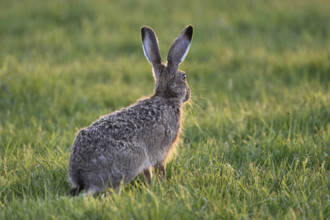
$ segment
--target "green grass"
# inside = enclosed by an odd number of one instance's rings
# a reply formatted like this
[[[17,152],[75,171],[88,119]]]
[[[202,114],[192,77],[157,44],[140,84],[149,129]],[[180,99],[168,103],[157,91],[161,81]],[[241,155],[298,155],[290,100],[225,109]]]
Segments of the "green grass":
[[[13,1],[2,0],[0,10],[0,219],[220,219],[330,219],[329,189],[330,185],[329,163],[330,143],[330,2],[302,0],[252,1],[157,1],[149,0],[135,1],[121,0],[116,3],[103,0]],[[78,130],[90,124],[100,116],[129,105],[141,97],[152,94],[153,82],[150,65],[142,53],[140,27],[146,25],[153,27],[158,37],[164,59],[171,43],[184,27],[191,23],[195,28],[192,46],[188,56],[180,68],[187,72],[188,81],[192,90],[192,101],[184,107],[183,131],[176,158],[168,164],[166,180],[146,186],[141,175],[118,192],[112,191],[95,196],[72,198],[65,196],[70,187],[66,181],[68,161],[72,143]]]

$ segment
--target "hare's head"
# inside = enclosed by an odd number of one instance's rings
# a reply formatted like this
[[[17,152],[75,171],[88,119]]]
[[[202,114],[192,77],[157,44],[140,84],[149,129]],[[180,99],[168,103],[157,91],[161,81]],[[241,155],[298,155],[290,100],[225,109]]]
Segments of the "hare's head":
[[[143,50],[146,57],[148,61],[152,64],[155,81],[156,82],[155,89],[155,96],[159,96],[169,98],[178,98],[184,102],[188,100],[190,96],[190,90],[187,83],[185,73],[179,70],[178,69],[179,65],[185,58],[188,52],[191,42],[193,31],[192,26],[187,26],[182,32],[172,45],[168,53],[167,60],[167,64],[163,64],[161,57],[157,38],[154,32],[151,28],[145,26],[141,28]]]

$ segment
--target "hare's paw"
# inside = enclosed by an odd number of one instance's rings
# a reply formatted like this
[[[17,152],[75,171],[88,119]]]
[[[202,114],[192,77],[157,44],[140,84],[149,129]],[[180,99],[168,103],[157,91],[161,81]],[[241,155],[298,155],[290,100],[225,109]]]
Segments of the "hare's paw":
[[[159,177],[164,178],[166,177],[166,169],[164,164],[158,163],[157,165],[156,163],[155,169],[156,173]]]
[[[150,184],[151,183],[152,175],[152,166],[148,167],[150,168],[144,170],[143,173],[144,173],[144,177],[147,183]]]

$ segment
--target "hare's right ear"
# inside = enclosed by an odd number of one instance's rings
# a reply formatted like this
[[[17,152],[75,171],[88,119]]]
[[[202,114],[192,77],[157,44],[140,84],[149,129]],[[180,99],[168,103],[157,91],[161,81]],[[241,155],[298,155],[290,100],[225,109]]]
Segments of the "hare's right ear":
[[[142,42],[142,43],[144,54],[148,61],[154,66],[158,64],[161,64],[162,61],[158,44],[158,41],[156,36],[154,32],[150,27],[144,26],[141,28]]]
[[[189,50],[192,38],[193,32],[193,27],[189,25],[183,30],[179,36],[173,43],[169,51],[167,59],[168,61],[168,65],[175,73],[178,68],[179,64],[184,60]]]

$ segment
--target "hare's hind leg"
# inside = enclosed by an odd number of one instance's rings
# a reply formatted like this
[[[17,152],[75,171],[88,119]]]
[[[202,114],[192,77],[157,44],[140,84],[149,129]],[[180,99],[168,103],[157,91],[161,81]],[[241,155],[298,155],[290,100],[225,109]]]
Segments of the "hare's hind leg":
[[[88,187],[88,188],[82,195],[86,196],[93,195],[96,193],[97,193],[103,190],[103,188],[100,188],[102,187],[91,185],[93,186]]]
[[[111,169],[103,168],[102,169],[88,173],[86,176],[86,183],[87,181],[88,185],[86,188],[86,192],[89,194],[94,194],[99,192],[110,187],[114,188],[115,189],[119,187],[121,182],[124,178],[124,174],[116,169],[114,168]]]

